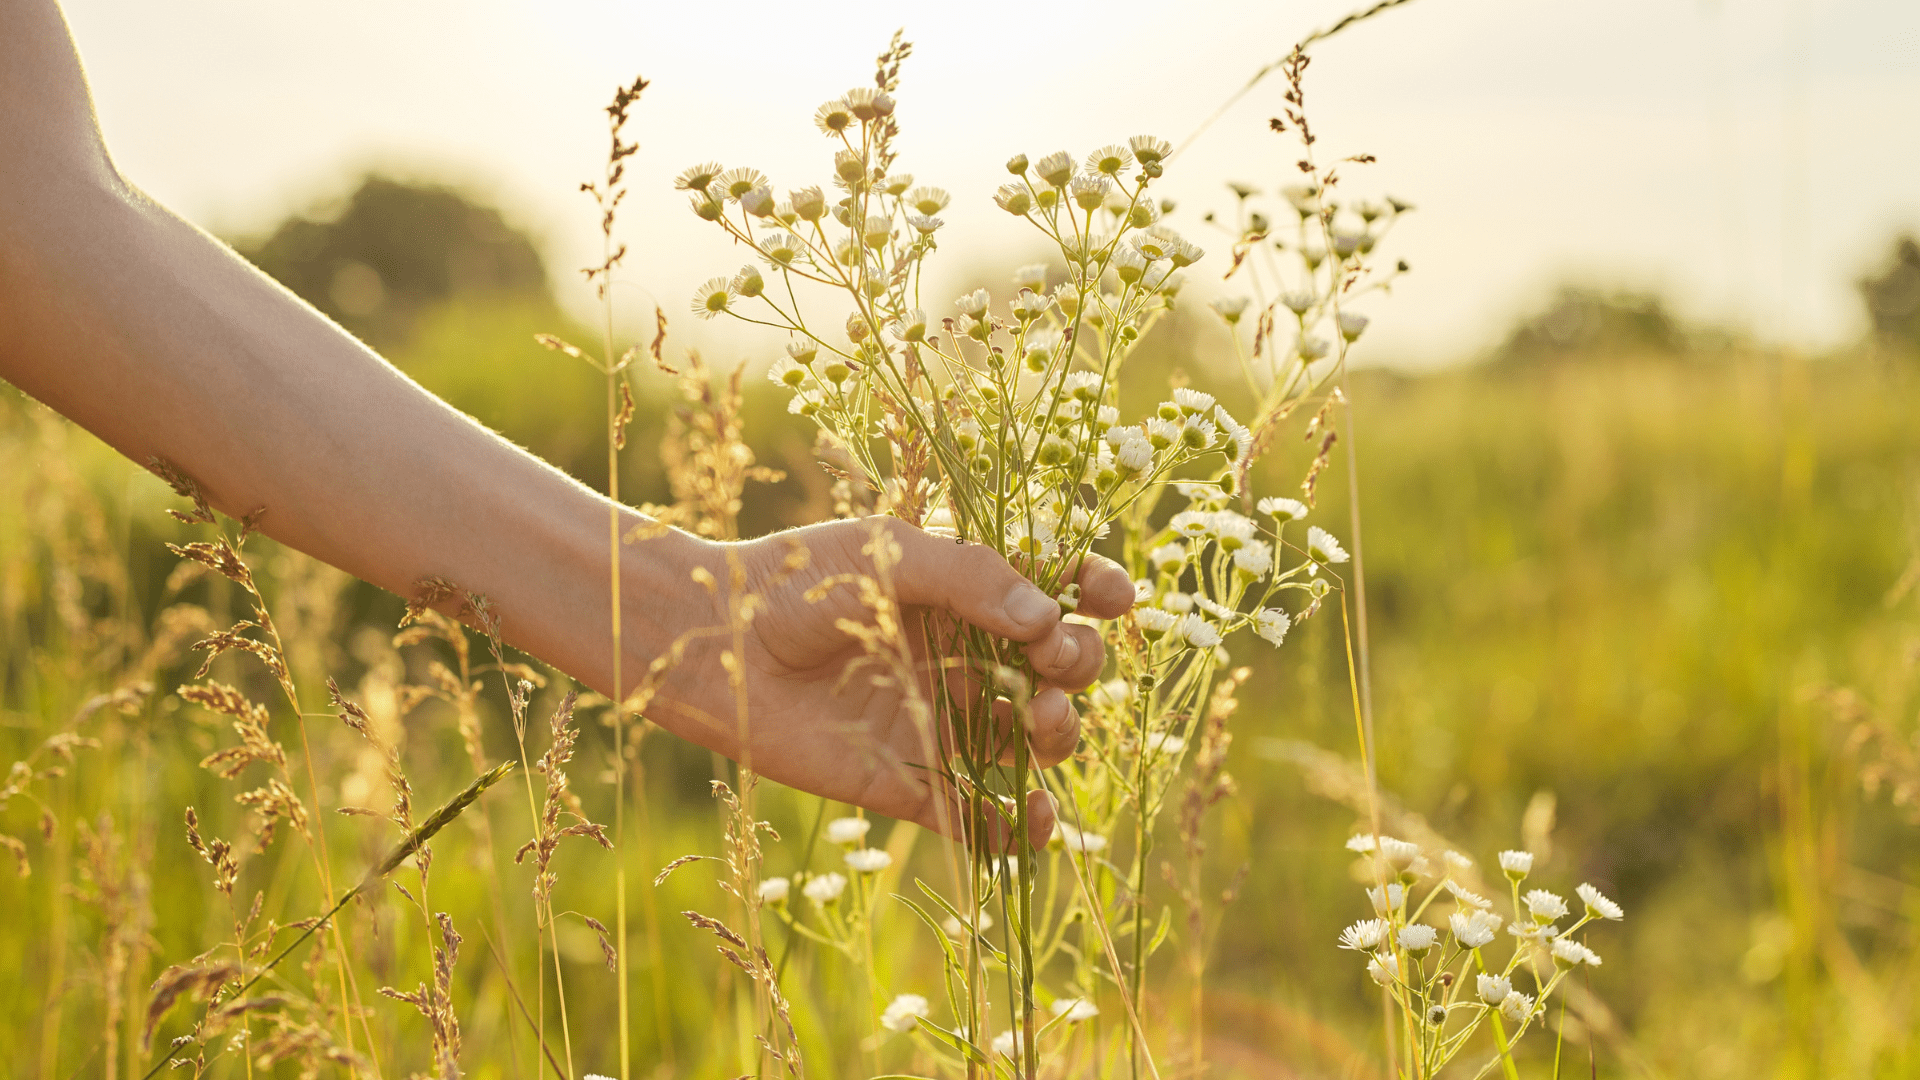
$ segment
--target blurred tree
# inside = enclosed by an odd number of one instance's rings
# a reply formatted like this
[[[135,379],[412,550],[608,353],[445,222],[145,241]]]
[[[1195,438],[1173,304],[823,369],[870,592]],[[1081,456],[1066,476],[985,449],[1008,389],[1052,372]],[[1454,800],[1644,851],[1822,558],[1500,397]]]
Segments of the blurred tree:
[[[1911,234],[1897,238],[1887,266],[1879,276],[1864,278],[1857,285],[1867,308],[1873,331],[1884,342],[1896,348],[1920,355],[1920,245]]]
[[[257,266],[361,338],[379,347],[407,340],[422,312],[456,297],[546,298],[547,276],[543,261],[531,238],[506,223],[499,211],[442,185],[409,183],[377,175],[366,175],[336,214],[312,217],[296,214],[287,218],[263,240],[236,244],[237,249]]]
[[[1571,285],[1561,287],[1545,311],[1522,320],[1495,350],[1492,362],[1504,365],[1530,365],[1586,359],[1662,354],[1676,355],[1690,351],[1696,345],[1695,334],[1670,313],[1663,299],[1651,293],[1611,292]]]

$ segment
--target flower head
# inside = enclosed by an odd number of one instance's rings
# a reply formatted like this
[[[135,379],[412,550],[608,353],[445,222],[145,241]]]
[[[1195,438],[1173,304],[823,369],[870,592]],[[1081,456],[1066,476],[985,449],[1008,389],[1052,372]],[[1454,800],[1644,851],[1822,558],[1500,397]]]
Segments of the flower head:
[[[826,836],[829,842],[837,845],[851,846],[861,844],[871,827],[871,821],[863,818],[855,817],[844,817],[831,820],[826,827]]]
[[[1158,731],[1147,734],[1144,744],[1147,752],[1171,756],[1178,754],[1184,750],[1186,743],[1184,738],[1167,732]]]
[[[1621,906],[1607,897],[1591,884],[1583,883],[1575,891],[1585,906],[1586,913],[1591,917],[1617,921],[1623,918],[1624,912]]]
[[[1491,901],[1465,888],[1455,881],[1449,880],[1444,884],[1447,891],[1460,903],[1479,909],[1490,909]]]
[[[1221,644],[1222,636],[1218,627],[1197,614],[1190,613],[1182,617],[1179,629],[1179,633],[1186,643],[1196,648],[1209,649]]]
[[[1462,949],[1470,950],[1482,947],[1493,941],[1502,922],[1500,917],[1489,912],[1475,909],[1469,913],[1456,912],[1449,917],[1449,929]]]
[[[1498,858],[1499,864],[1508,878],[1515,882],[1522,881],[1531,872],[1534,856],[1529,852],[1514,850],[1507,850],[1499,853]]]
[[[704,192],[716,177],[725,171],[724,166],[714,161],[694,166],[684,171],[676,178],[673,186],[677,189]]]
[[[1243,315],[1250,301],[1245,297],[1230,297],[1213,300],[1210,305],[1223,320],[1230,324],[1237,324]]]
[[[844,860],[849,868],[860,873],[877,873],[889,867],[894,860],[886,850],[871,848],[861,848],[846,852]]]
[[[1055,188],[1064,189],[1073,177],[1075,164],[1071,156],[1063,150],[1044,157],[1034,164],[1034,171],[1048,184]]]
[[[711,318],[728,310],[732,296],[730,280],[724,276],[709,279],[696,290],[692,303],[692,310],[699,318]]]
[[[822,133],[831,136],[842,134],[852,126],[855,118],[846,101],[836,98],[819,106],[813,119]]]
[[[1273,517],[1280,522],[1299,520],[1307,516],[1308,508],[1305,504],[1297,500],[1288,498],[1267,497],[1259,500],[1255,507],[1261,513]]]
[[[956,306],[962,314],[978,320],[984,316],[990,304],[990,296],[986,288],[981,288],[959,298],[956,302]]]
[[[1390,953],[1374,955],[1370,960],[1366,972],[1377,984],[1385,986],[1397,981],[1399,973],[1397,957]]]
[[[1273,550],[1271,544],[1261,538],[1246,539],[1233,554],[1236,569],[1251,579],[1257,579],[1267,574],[1273,568]]]
[[[914,1029],[918,1018],[928,1017],[931,1013],[930,1003],[926,997],[916,994],[900,994],[885,1009],[880,1018],[880,1025],[890,1031],[902,1032]]]
[[[1358,921],[1342,931],[1338,948],[1353,951],[1370,952],[1378,948],[1387,940],[1391,927],[1390,923],[1384,919],[1377,918]]]
[[[1061,820],[1058,824],[1056,835],[1065,850],[1085,854],[1093,854],[1104,850],[1108,844],[1107,838],[1102,835],[1085,832]]]
[[[846,877],[835,871],[808,877],[803,887],[803,894],[815,903],[824,905],[836,902],[845,890],[848,881]]]
[[[1093,210],[1100,208],[1104,203],[1112,185],[1108,178],[1102,175],[1084,174],[1072,178],[1069,187],[1069,194],[1082,209]]]
[[[1343,338],[1349,342],[1355,341],[1365,330],[1369,322],[1368,317],[1358,313],[1342,312],[1337,320],[1339,330]]]
[[[1145,135],[1138,135],[1129,139],[1129,146],[1135,159],[1144,165],[1155,164],[1165,159],[1171,151],[1171,144],[1161,138]]]
[[[811,186],[789,192],[789,202],[794,212],[801,220],[816,221],[826,213],[825,195],[819,187]]]
[[[1010,1059],[1018,1058],[1023,1052],[1024,1042],[1021,1031],[1010,1029],[996,1036],[992,1042],[992,1049],[997,1053]]]
[[[1116,177],[1133,163],[1134,156],[1127,147],[1116,145],[1108,145],[1095,150],[1087,159],[1086,166],[1089,171]]]
[[[1157,640],[1171,630],[1178,620],[1178,616],[1159,607],[1135,608],[1133,615],[1137,624],[1149,640]]]
[[[1405,892],[1403,886],[1396,882],[1391,882],[1382,887],[1375,887],[1367,889],[1367,894],[1376,913],[1382,916],[1387,916],[1399,910],[1405,899]]]
[[[1545,924],[1553,922],[1568,915],[1568,907],[1564,899],[1558,895],[1546,890],[1536,889],[1527,893],[1523,899],[1530,913],[1537,923]]]
[[[1433,927],[1422,924],[1413,924],[1401,928],[1398,932],[1397,939],[1400,946],[1417,957],[1421,957],[1438,942],[1438,931]]]
[[[1308,534],[1308,553],[1316,562],[1330,564],[1345,563],[1349,557],[1339,543],[1333,536],[1317,526],[1310,526]]]
[[[1557,967],[1569,968],[1582,964],[1598,967],[1601,963],[1601,958],[1585,945],[1564,936],[1553,942],[1550,951]]]
[[[1530,996],[1516,991],[1510,991],[1502,1000],[1499,1007],[1502,1014],[1514,1023],[1522,1022],[1532,1015],[1535,1000]]]
[[[1100,1014],[1097,1006],[1090,1000],[1083,998],[1062,998],[1054,1001],[1050,1007],[1053,1014],[1068,1023],[1073,1023],[1091,1019]]]
[[[767,182],[765,177],[759,170],[748,167],[729,169],[713,179],[713,184],[725,198],[738,201],[743,196],[757,188],[765,187]],[[771,200],[769,191],[769,206]]]
[[[1506,976],[1481,974],[1477,978],[1477,993],[1482,1001],[1491,1005],[1496,1005],[1503,1001],[1512,990],[1511,981]]]
[[[1389,866],[1398,871],[1406,871],[1420,855],[1420,849],[1417,844],[1391,837],[1382,837],[1379,842],[1381,854]]]
[[[761,903],[771,905],[778,905],[786,902],[790,891],[790,882],[788,878],[776,876],[764,879],[757,886],[757,896]]]

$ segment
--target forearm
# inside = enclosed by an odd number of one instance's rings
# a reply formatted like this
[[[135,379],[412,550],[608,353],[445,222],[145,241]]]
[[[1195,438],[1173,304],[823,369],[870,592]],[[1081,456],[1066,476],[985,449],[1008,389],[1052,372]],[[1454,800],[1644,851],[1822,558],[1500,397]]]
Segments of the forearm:
[[[139,462],[165,457],[195,479],[217,507],[237,516],[263,507],[262,530],[274,538],[403,596],[424,576],[441,576],[496,602],[508,640],[602,691],[611,690],[608,505],[604,499],[453,410],[212,239],[110,178],[62,185],[32,195],[31,213],[16,205],[0,225],[0,374]],[[685,573],[701,543],[679,533],[625,548],[627,684],[673,636],[666,615],[705,601]]]

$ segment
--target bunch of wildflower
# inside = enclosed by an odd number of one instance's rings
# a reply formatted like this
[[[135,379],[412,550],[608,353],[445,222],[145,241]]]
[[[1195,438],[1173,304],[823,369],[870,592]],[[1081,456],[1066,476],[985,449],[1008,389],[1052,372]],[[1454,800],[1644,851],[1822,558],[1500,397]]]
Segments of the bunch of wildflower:
[[[1248,628],[1274,645],[1330,590],[1324,569],[1347,559],[1338,541],[1316,526],[1288,535],[1307,505],[1249,496],[1246,477],[1264,439],[1203,390],[1183,385],[1145,415],[1122,416],[1118,382],[1129,354],[1175,303],[1183,270],[1205,253],[1170,227],[1152,189],[1165,172],[1169,143],[1148,135],[1076,155],[1014,156],[993,202],[1044,236],[1057,257],[1017,271],[1007,300],[976,288],[944,310],[923,298],[924,262],[939,246],[952,196],[896,168],[894,82],[885,77],[819,107],[813,120],[834,148],[830,183],[780,190],[758,169],[700,165],[678,177],[697,213],[756,256],[735,274],[710,279],[692,298],[696,316],[736,318],[785,330],[789,340],[768,377],[791,393],[790,411],[814,421],[853,481],[867,485],[879,509],[935,533],[994,548],[1074,614],[1080,561],[1117,531],[1120,557],[1137,579],[1138,610],[1105,630],[1117,672],[1090,711],[1088,751],[1059,769],[1063,815],[1047,897],[1034,909],[1038,861],[973,855],[950,900],[925,890],[946,918],[921,912],[942,933],[954,1018],[947,1027],[921,1017],[964,1060],[990,1056],[968,1033],[989,1031],[988,977],[1008,989],[1020,1075],[1036,1071],[1042,1030],[1067,1024],[1040,1018],[1051,1001],[1085,1002],[1060,1016],[1087,1014],[1097,988],[1119,984],[1138,1002],[1152,929],[1144,925],[1148,839],[1232,633]],[[1041,781],[1018,729],[995,719],[995,706],[1020,718],[1034,680],[1016,648],[965,626],[929,626],[927,654],[957,657],[971,680],[930,680],[932,713],[950,749],[933,770],[958,796],[969,823],[1008,818],[1014,835],[1025,835],[1025,792]],[[856,953],[871,868],[850,864],[771,887],[782,917],[803,934]],[[1057,991],[1037,986],[1038,974],[1064,949],[1082,958]],[[1118,868],[1105,854],[1109,840],[1130,833],[1132,865]],[[799,886],[820,918],[801,920],[789,896]],[[986,907],[999,907],[1000,944],[988,941]],[[1130,932],[1135,957],[1123,963],[1112,942]],[[838,296],[840,315],[821,317],[819,295]],[[1159,501],[1170,492],[1186,502],[1169,520]],[[1134,1054],[1144,1053],[1137,1023],[1122,1032]]]
[[[1403,1020],[1411,1075],[1433,1075],[1465,1047],[1484,1022],[1491,1027],[1497,1055],[1487,1066],[1510,1059],[1511,1047],[1545,1017],[1549,999],[1575,969],[1601,965],[1603,961],[1580,937],[1591,922],[1622,920],[1624,909],[1589,883],[1575,889],[1581,912],[1570,924],[1562,925],[1572,914],[1568,900],[1546,889],[1520,890],[1532,872],[1534,855],[1520,850],[1502,851],[1497,860],[1508,885],[1511,917],[1496,914],[1470,858],[1453,851],[1427,852],[1414,843],[1383,835],[1361,834],[1349,839],[1347,847],[1363,857],[1375,885],[1366,890],[1373,915],[1342,930],[1337,947],[1366,956],[1367,977],[1385,989]],[[1504,962],[1496,958],[1495,943],[1509,942],[1511,950]]]

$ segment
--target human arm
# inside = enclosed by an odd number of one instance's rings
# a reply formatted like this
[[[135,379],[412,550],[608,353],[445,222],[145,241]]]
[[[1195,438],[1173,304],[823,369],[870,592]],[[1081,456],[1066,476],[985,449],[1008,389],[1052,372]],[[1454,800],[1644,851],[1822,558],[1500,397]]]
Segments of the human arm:
[[[615,692],[608,613],[608,504],[603,498],[446,405],[208,235],[157,205],[120,177],[99,134],[77,56],[53,0],[0,1],[0,375],[139,462],[162,457],[195,479],[216,506],[237,516],[264,507],[263,532],[402,596],[424,577],[443,577],[493,600],[508,641],[605,693]],[[786,783],[932,824],[913,794],[848,779],[859,733],[843,730],[838,675],[849,660],[830,607],[807,606],[756,631],[761,649],[751,736],[783,751],[757,767]],[[1043,765],[1068,753],[1078,730],[1062,688],[1084,685],[1100,668],[1100,643],[1092,629],[1063,623],[1056,608],[990,552],[951,553],[902,531],[904,559],[894,580],[904,601],[943,610],[1025,644],[1038,674],[1056,685],[1035,699],[1034,750]],[[622,549],[623,691],[688,631],[721,621],[710,596],[690,575],[697,566],[725,575],[725,550],[684,533],[669,531]],[[713,649],[695,649],[649,712],[672,731],[737,757],[753,744],[702,721],[717,709],[699,697],[718,677]],[[864,526],[842,522],[811,533],[820,572],[860,572]],[[1117,615],[1132,598],[1123,572],[1096,562],[1082,579],[1088,613]],[[763,571],[782,558],[780,541],[756,541],[735,548],[736,557]],[[865,719],[884,728],[890,718],[875,711]],[[624,531],[644,520],[625,510]]]

